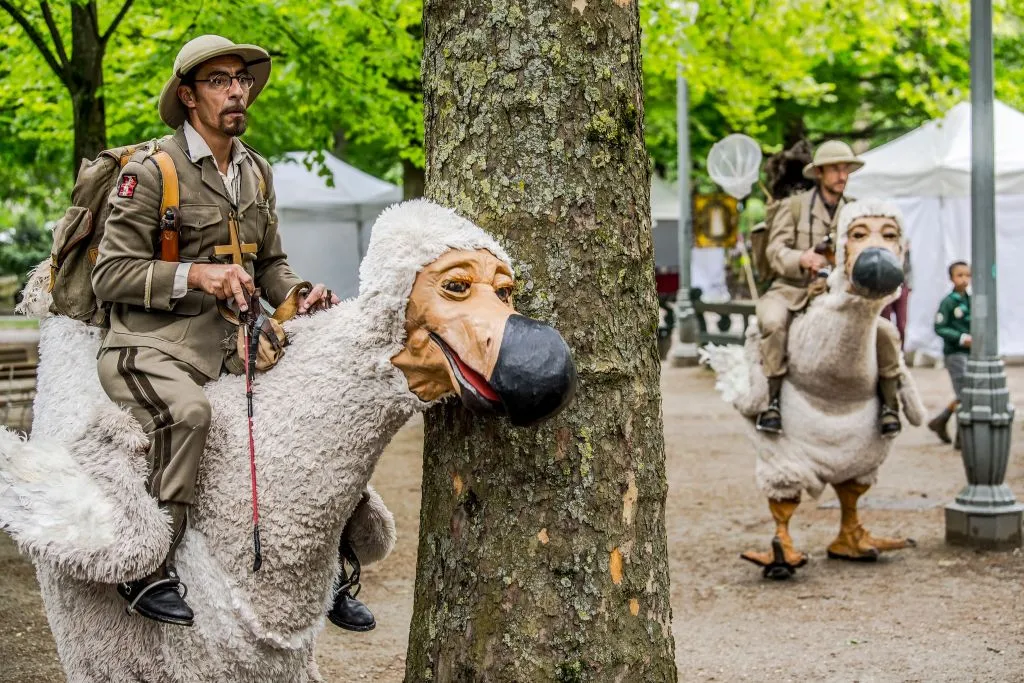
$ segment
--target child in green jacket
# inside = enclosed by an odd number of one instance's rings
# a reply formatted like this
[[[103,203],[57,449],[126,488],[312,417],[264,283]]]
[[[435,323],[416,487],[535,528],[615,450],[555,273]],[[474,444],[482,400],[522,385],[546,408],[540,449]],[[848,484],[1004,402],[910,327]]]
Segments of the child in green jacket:
[[[956,397],[946,408],[928,423],[928,427],[937,434],[943,442],[950,443],[950,438],[947,431],[947,423],[958,407],[960,402],[971,344],[970,323],[971,317],[969,288],[971,280],[971,268],[965,261],[956,261],[949,266],[949,276],[954,288],[940,303],[934,326],[935,332],[943,339],[944,349],[944,363],[950,377]],[[959,447],[959,434],[955,446]]]

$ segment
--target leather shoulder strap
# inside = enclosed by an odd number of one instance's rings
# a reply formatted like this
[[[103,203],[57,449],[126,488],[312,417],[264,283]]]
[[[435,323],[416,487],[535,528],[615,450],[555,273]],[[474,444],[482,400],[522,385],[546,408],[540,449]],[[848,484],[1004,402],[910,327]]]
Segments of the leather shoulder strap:
[[[798,226],[801,217],[802,209],[802,192],[794,195],[789,198],[790,206],[790,210]]]
[[[168,208],[177,209],[179,205],[179,186],[175,166],[173,160],[167,152],[160,150],[152,154],[151,157],[157,165],[160,171],[162,186],[162,194],[160,210],[160,215],[163,216]]]
[[[251,160],[252,167],[257,177],[258,183],[258,192],[261,200],[265,200],[267,193],[266,181],[258,163],[254,160]]]
[[[162,193],[160,211],[160,216],[163,216],[168,208],[178,209],[180,198],[178,178],[173,160],[167,152],[159,148],[159,144],[171,138],[166,137],[159,140],[152,140],[148,143],[133,145],[122,149],[118,159],[121,169],[133,158],[141,164],[149,157],[156,163],[161,175]]]
[[[256,175],[258,182],[258,190],[260,201],[266,200],[267,194],[267,187],[264,174],[260,167],[257,157],[261,158],[254,148],[244,142],[240,141],[247,154],[250,163]]]

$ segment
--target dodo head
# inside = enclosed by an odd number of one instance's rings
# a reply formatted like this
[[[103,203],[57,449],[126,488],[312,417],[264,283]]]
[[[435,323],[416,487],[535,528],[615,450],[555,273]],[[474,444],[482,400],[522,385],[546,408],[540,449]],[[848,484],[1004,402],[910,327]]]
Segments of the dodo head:
[[[361,296],[374,295],[391,298],[390,308],[401,315],[394,320],[396,351],[390,362],[404,374],[410,391],[423,401],[432,401],[454,394],[473,412],[505,414],[513,424],[524,426],[552,417],[568,404],[575,392],[576,370],[567,344],[553,327],[515,313],[512,297],[515,283],[510,258],[497,242],[477,226],[450,210],[423,199],[395,205],[380,217],[374,227],[369,248],[360,269]]]
[[[879,200],[859,200],[846,205],[841,211],[838,223],[838,243],[836,251],[836,275],[846,282],[853,293],[872,299],[880,299],[894,294],[903,283],[903,260],[904,250],[902,213],[894,204]]]

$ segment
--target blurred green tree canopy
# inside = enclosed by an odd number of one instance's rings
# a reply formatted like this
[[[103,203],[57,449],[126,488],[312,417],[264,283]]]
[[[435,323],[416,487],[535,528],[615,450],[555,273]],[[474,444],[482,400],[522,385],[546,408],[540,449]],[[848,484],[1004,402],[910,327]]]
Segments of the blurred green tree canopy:
[[[0,141],[0,200],[37,203],[54,193],[65,198],[72,179],[73,105],[67,89],[24,26],[28,23],[58,65],[61,51],[74,63],[70,6],[75,2],[92,9],[102,32],[124,6],[128,10],[106,47],[103,68],[107,147],[158,137],[168,132],[157,116],[157,98],[178,50],[187,40],[208,32],[267,47],[275,61],[270,85],[253,108],[247,141],[272,158],[292,150],[333,150],[365,170],[401,182],[402,160],[422,167],[422,110],[419,79],[421,5],[397,0],[364,0],[324,3],[289,0],[181,0],[173,4],[147,0],[101,0],[46,3],[27,0],[0,0]]]
[[[106,146],[113,146],[147,139],[167,133],[156,112],[157,97],[180,45],[199,34],[214,33],[267,47],[275,60],[271,83],[253,108],[247,141],[272,158],[293,150],[329,150],[362,169],[395,182],[414,182],[423,164],[420,71],[422,1],[358,0],[323,2],[304,0],[181,0],[171,4],[150,0],[0,0],[0,227],[18,225],[22,214],[55,218],[66,203],[72,179],[75,119],[71,85],[82,35],[102,35],[118,20],[101,54]],[[943,113],[969,94],[969,0],[718,0],[712,1],[652,0],[642,3],[647,142],[656,171],[675,176],[675,78],[680,65],[689,83],[693,157],[698,174],[710,145],[731,132],[747,132],[770,153],[805,136],[813,142],[835,136],[878,144]],[[1013,106],[1024,106],[1024,43],[1020,41],[1024,0],[995,0],[996,95]],[[96,24],[82,34],[81,16]],[[72,32],[72,13],[80,23]]]
[[[641,4],[645,33],[645,73],[647,140],[657,170],[675,175],[675,76],[680,63],[689,86],[691,143],[695,168],[701,171],[709,146],[729,133],[743,132],[758,140],[767,152],[776,151],[805,137],[816,143],[831,137],[877,144],[893,139],[969,98],[969,0],[719,0],[712,2],[661,0]],[[997,97],[1018,108],[1024,106],[1024,45],[1021,40],[1024,3],[1020,0],[993,0]]]

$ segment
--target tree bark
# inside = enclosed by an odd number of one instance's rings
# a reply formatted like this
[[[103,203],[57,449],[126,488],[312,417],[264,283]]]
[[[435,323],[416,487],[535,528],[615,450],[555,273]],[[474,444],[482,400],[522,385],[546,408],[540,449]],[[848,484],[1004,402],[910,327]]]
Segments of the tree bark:
[[[47,38],[24,11],[8,0],[0,0],[0,9],[8,14],[14,22],[20,26],[54,74],[68,91],[71,97],[73,110],[74,144],[72,163],[72,179],[76,178],[81,161],[93,158],[107,146],[105,119],[105,104],[103,92],[103,60],[107,43],[133,5],[135,0],[125,0],[105,32],[100,33],[96,0],[70,2],[72,45],[70,60],[65,50],[63,40],[47,0],[40,0],[39,5],[46,26]]]
[[[74,123],[74,136],[73,177],[77,177],[78,168],[83,159],[94,159],[107,145],[105,118],[105,100],[102,93],[103,79],[103,61],[105,45],[101,38],[98,27],[97,8],[95,2],[83,3],[71,3],[72,31],[72,50],[67,84],[72,100]]]
[[[475,418],[451,402],[427,412],[422,505],[415,601],[405,681],[675,681],[664,509],[666,490],[656,334],[658,323],[650,223],[648,158],[644,147],[639,15],[634,0],[514,0],[496,4],[457,0],[428,0],[425,4],[424,80],[427,197],[455,208],[500,238],[516,262],[516,309],[554,324],[572,347],[580,382],[574,405],[540,428],[516,429],[503,420]]]

